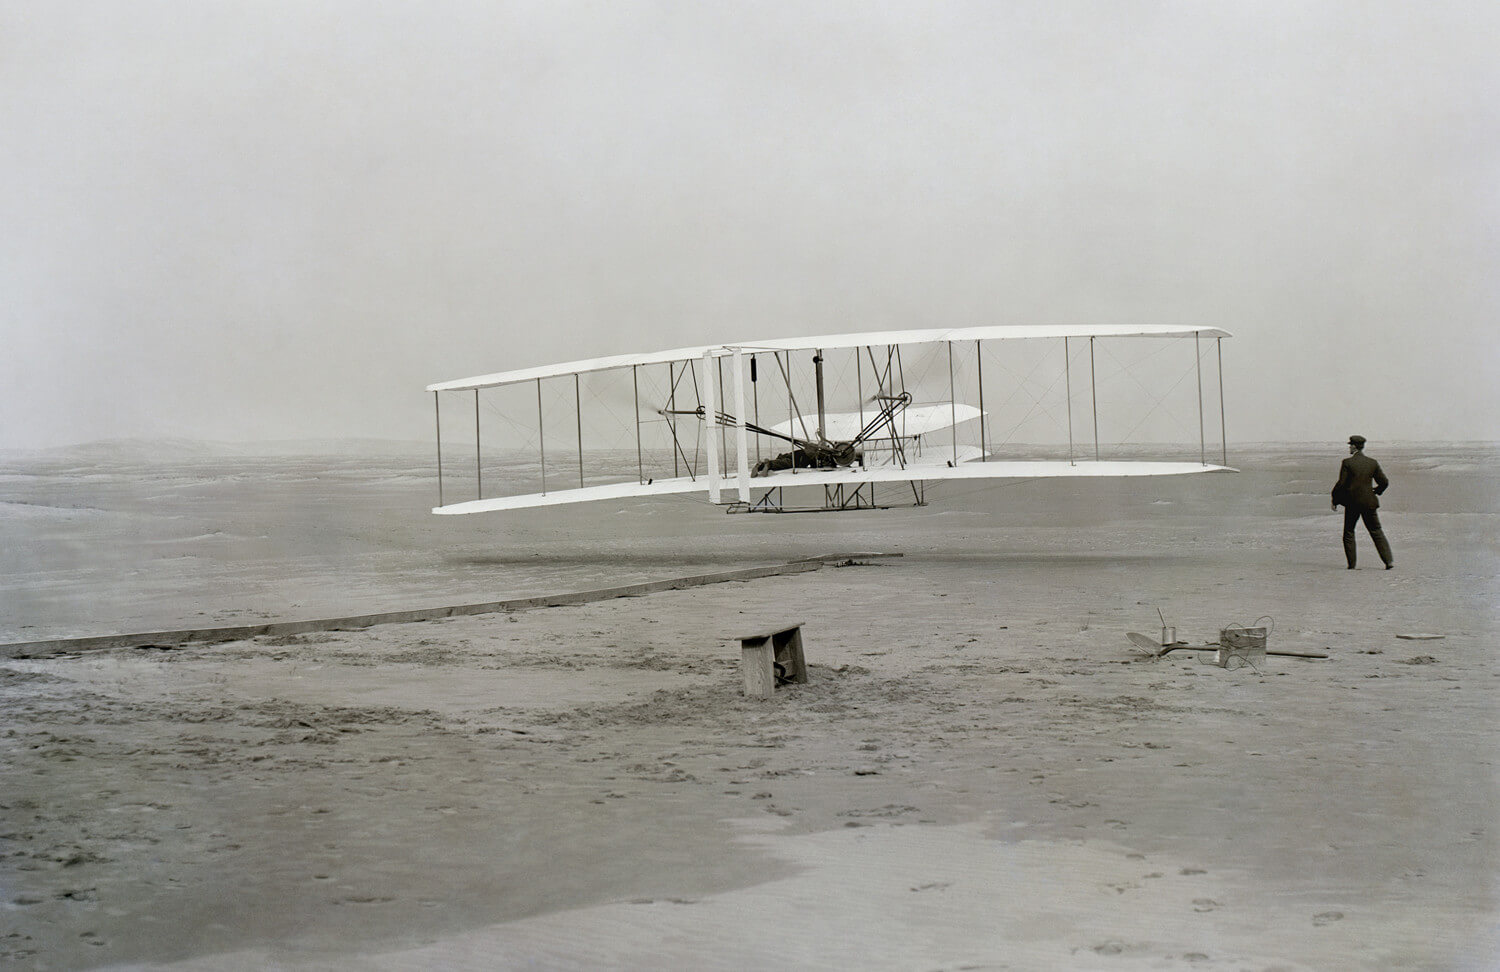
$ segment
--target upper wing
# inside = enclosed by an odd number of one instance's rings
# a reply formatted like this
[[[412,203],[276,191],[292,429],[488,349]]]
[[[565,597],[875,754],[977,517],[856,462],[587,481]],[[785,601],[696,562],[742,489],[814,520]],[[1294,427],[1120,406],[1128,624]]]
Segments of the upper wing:
[[[604,370],[699,359],[706,355],[722,358],[737,349],[749,353],[792,350],[827,349],[946,342],[1040,338],[1107,337],[1182,337],[1196,335],[1203,337],[1230,337],[1229,332],[1214,327],[1191,325],[1064,325],[983,326],[960,328],[881,331],[698,346],[641,354],[616,355],[496,373],[427,385],[427,392],[473,389]]]

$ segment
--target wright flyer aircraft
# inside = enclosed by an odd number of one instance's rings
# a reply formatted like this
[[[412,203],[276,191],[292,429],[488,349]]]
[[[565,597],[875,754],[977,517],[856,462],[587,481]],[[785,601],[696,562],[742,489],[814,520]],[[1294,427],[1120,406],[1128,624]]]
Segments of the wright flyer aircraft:
[[[1229,471],[1225,429],[1222,340],[1231,335],[1215,327],[1164,325],[1033,325],[867,332],[713,345],[572,361],[432,384],[437,432],[439,499],[434,514],[454,515],[673,494],[692,496],[735,513],[825,512],[926,505],[928,485],[945,481],[1154,476]]]

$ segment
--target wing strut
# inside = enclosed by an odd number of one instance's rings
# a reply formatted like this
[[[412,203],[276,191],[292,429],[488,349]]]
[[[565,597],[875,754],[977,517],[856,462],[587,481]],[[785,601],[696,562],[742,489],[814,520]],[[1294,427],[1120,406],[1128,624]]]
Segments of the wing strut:
[[[734,424],[736,428],[736,470],[738,483],[739,501],[748,502],[750,497],[747,423],[744,417],[745,408],[743,356],[741,348],[734,348],[732,362],[735,415],[739,416]]]
[[[710,351],[705,351],[702,359],[705,373],[703,383],[707,393],[706,426],[704,430],[705,446],[707,451],[708,487],[709,499],[712,504],[720,503],[720,471],[718,451],[719,414],[715,392],[715,383],[709,370],[714,360]]]
[[[1093,411],[1094,443],[1097,463],[1100,459],[1097,408],[1097,392],[1095,378],[1094,337],[1090,336],[1090,370],[1091,392]]]
[[[641,431],[637,365],[632,365],[632,378],[634,401],[634,409],[636,440],[638,457],[638,482],[644,483],[645,479],[643,467],[643,455]]]
[[[750,376],[755,422],[759,425],[760,419],[758,396],[758,386],[756,357],[753,353],[750,358]],[[756,443],[756,455],[757,463],[760,459],[760,441],[757,436]]]
[[[1222,456],[1222,465],[1227,466],[1227,432],[1225,422],[1224,390],[1222,362],[1222,338],[1216,338],[1216,342],[1218,362],[1219,392],[1221,411],[1221,443],[1223,451]]]
[[[953,461],[956,465],[958,461],[957,436],[956,400],[956,389],[954,375],[952,341],[946,342],[949,374],[950,380],[950,394],[949,399],[951,419],[951,433],[953,453]]]
[[[434,391],[434,399],[436,424],[437,458],[438,487],[439,497],[439,507],[445,505],[443,501],[442,474],[441,424],[439,392]]]
[[[542,495],[546,495],[547,491],[546,484],[545,445],[543,422],[541,384],[541,380],[539,377],[536,381],[538,418],[540,458],[541,466]]]
[[[824,373],[822,352],[819,348],[814,354],[813,360],[815,371],[815,379],[817,402],[817,424],[816,429],[817,437],[820,442],[827,441],[826,431]]]
[[[854,358],[856,369],[856,393],[858,402],[859,416],[859,420],[862,427],[864,424],[864,410],[865,402],[862,389],[862,373],[861,360],[857,346],[854,350]]]
[[[985,439],[986,425],[987,423],[984,408],[982,361],[982,344],[981,340],[976,340],[976,354],[979,404],[980,416],[980,435],[981,441],[980,445],[981,455],[980,461],[986,461],[988,457]]]
[[[1200,464],[1206,465],[1206,441],[1204,427],[1204,415],[1202,389],[1201,358],[1199,335],[1195,332],[1194,337],[1195,365],[1197,381],[1199,422],[1200,428]]]
[[[583,441],[581,425],[581,398],[579,374],[575,372],[575,414],[577,422],[578,459],[579,475],[579,483],[581,489],[585,485],[583,454]]]
[[[1070,466],[1074,465],[1073,448],[1073,428],[1071,410],[1071,400],[1070,356],[1068,348],[1068,339],[1065,335],[1064,339],[1065,359],[1065,384],[1067,399],[1067,419],[1069,443],[1068,453]]]

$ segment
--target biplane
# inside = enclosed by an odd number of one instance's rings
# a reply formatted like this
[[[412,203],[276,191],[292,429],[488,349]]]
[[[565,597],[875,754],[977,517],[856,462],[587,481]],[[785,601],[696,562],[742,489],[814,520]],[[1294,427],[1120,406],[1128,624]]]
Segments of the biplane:
[[[1039,325],[868,332],[714,345],[595,358],[434,383],[439,495],[434,514],[453,515],[673,494],[698,494],[731,513],[824,512],[926,505],[927,484],[959,480],[1158,476],[1229,471],[1224,425],[1222,341],[1229,333],[1206,325]],[[1220,463],[1209,463],[1204,400],[1204,364],[1211,350],[1217,368],[1208,369],[1218,393]],[[449,500],[455,465],[473,476],[472,498]],[[1100,401],[1114,433],[1101,438]]]

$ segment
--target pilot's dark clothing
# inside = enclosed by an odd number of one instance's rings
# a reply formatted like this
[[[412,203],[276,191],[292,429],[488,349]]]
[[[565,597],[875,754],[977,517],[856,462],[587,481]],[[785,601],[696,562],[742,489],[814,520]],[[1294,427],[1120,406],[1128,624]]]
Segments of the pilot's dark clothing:
[[[1393,563],[1393,555],[1378,518],[1379,496],[1390,484],[1377,461],[1357,451],[1343,460],[1338,480],[1332,492],[1333,503],[1344,506],[1344,526],[1342,538],[1348,566],[1352,569],[1356,564],[1356,547],[1355,526],[1362,518],[1381,559],[1388,566]]]

